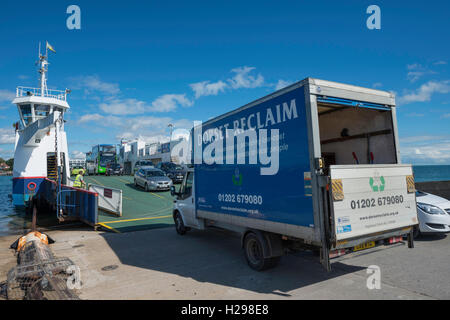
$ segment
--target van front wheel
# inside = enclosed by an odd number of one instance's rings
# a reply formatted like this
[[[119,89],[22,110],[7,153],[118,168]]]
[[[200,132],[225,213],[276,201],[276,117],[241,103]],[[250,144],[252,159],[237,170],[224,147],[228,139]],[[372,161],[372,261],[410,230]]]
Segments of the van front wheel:
[[[178,212],[176,212],[174,216],[174,224],[175,222],[176,231],[179,235],[183,235],[186,234],[187,230],[187,229],[185,226],[180,213]]]
[[[249,266],[253,269],[257,271],[261,271],[266,270],[273,267],[277,265],[280,260],[280,257],[276,257],[264,258],[263,248],[264,244],[261,240],[256,234],[252,233],[248,233],[245,237],[244,242],[244,251],[245,257]]]

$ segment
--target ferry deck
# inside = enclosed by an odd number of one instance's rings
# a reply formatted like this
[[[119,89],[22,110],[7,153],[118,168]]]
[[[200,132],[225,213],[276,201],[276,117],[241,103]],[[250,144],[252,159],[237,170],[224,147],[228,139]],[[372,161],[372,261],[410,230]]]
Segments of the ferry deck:
[[[118,233],[158,228],[169,227],[173,225],[172,211],[173,205],[173,198],[169,191],[159,192],[145,192],[143,189],[134,187],[132,176],[85,176],[86,185],[90,183],[111,188],[122,189],[122,195],[123,205],[121,218],[98,209],[98,226],[103,229]]]

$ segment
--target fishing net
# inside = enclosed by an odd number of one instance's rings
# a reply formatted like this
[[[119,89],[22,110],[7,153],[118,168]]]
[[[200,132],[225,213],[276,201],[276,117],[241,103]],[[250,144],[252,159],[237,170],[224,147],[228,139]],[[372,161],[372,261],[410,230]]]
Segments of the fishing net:
[[[18,265],[9,271],[7,277],[7,287],[6,291],[7,299],[12,300],[21,300],[25,299],[36,300],[56,300],[79,299],[73,290],[69,289],[68,283],[70,275],[67,270],[74,264],[69,258],[56,258],[53,254],[48,246],[38,241],[31,241],[26,244],[17,255]]]

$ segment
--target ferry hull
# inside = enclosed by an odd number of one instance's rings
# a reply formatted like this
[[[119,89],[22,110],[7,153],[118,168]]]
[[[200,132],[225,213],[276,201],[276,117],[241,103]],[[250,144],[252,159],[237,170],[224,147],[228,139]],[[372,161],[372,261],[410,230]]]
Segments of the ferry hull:
[[[43,182],[46,178],[51,178],[47,176],[48,171],[47,166],[48,154],[54,153],[55,148],[54,146],[55,140],[54,129],[50,130],[49,134],[41,138],[41,142],[36,146],[28,147],[24,145],[22,137],[18,134],[14,158],[15,159],[13,177],[13,189],[12,193],[13,205],[17,207],[21,207],[26,206],[32,194],[42,194]],[[64,168],[69,168],[68,149],[65,131],[60,131],[58,135],[58,149],[64,157]],[[67,183],[66,179],[69,177],[70,172],[63,170],[62,179],[62,183]]]
[[[12,197],[13,205],[17,207],[26,207],[28,202],[33,195],[40,193],[42,185],[46,177],[17,177],[13,179],[13,188]]]

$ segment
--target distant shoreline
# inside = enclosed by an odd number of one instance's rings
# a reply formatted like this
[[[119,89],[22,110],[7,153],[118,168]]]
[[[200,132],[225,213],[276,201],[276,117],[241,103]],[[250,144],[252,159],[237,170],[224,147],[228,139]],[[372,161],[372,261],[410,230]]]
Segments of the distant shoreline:
[[[5,172],[0,172],[0,176],[12,176],[12,171],[7,171]]]
[[[413,167],[424,166],[432,167],[435,166],[450,166],[450,162],[449,164],[412,164]]]

